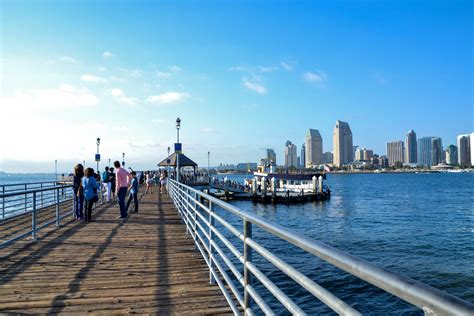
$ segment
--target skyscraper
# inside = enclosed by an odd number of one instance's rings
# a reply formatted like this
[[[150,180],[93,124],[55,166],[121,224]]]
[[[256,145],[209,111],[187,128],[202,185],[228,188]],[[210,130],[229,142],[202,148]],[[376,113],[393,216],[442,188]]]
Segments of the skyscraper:
[[[471,133],[470,134],[470,154],[471,162],[471,166],[474,166],[474,132],[473,132]]]
[[[267,148],[266,151],[266,158],[268,162],[269,163],[273,163],[271,164],[276,165],[276,154],[273,148]]]
[[[323,163],[331,163],[332,165],[333,161],[333,153],[331,152],[327,152],[323,153]]]
[[[470,136],[469,134],[463,134],[465,135],[460,135],[457,137],[458,157],[458,164],[462,166],[467,166],[472,163],[471,162],[471,151],[470,147],[471,143]]]
[[[452,165],[453,165],[457,164],[458,160],[457,155],[457,147],[454,145],[448,145],[446,149],[446,163]]]
[[[404,142],[402,141],[394,141],[392,142],[388,142],[387,145],[387,158],[388,156],[389,165],[393,165],[398,162],[399,163],[403,163],[404,153]]]
[[[333,133],[333,155],[334,165],[341,166],[348,163],[353,162],[353,139],[351,130],[348,123],[343,121],[337,120]]]
[[[318,130],[313,129],[309,129],[306,135],[305,140],[305,164],[306,168],[310,168],[316,165],[322,164],[323,158],[322,160],[323,148],[323,141],[321,136]]]
[[[442,146],[442,142],[441,138],[435,137],[431,139],[432,155],[431,161],[432,165],[437,165],[443,162],[442,154],[443,151]]]
[[[405,149],[405,158],[404,162],[410,164],[418,163],[417,162],[417,140],[415,131],[412,129],[406,134]]]
[[[305,168],[306,164],[306,158],[305,160],[306,153],[306,149],[305,144],[302,144],[300,156],[300,164],[302,168]]]
[[[297,149],[295,145],[290,141],[287,141],[285,145],[285,167],[297,167]]]

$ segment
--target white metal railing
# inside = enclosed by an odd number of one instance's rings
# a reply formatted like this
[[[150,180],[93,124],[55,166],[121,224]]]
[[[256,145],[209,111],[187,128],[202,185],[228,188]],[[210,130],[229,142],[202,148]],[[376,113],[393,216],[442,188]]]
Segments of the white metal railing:
[[[2,237],[0,240],[0,250],[19,240],[31,236],[32,240],[37,240],[37,232],[53,224],[60,227],[60,221],[73,213],[73,199],[74,195],[72,185],[70,184],[56,185],[56,182],[39,182],[32,184],[26,184],[4,185],[0,194],[0,204],[2,216],[0,219],[0,227],[7,226],[11,228],[15,228],[16,223],[9,220],[27,214],[31,214],[31,226],[24,226],[23,222],[20,223],[18,229],[14,230],[12,234],[8,234],[6,238]],[[55,207],[55,213],[52,219],[48,217],[49,220],[43,223],[38,223],[38,215],[41,210],[47,211],[48,207]],[[99,198],[98,205],[103,201],[102,197],[102,187],[100,182],[101,190],[98,190]],[[13,189],[5,190],[7,186]],[[36,185],[36,188],[31,188],[32,185]],[[10,224],[3,224],[8,221]],[[23,190],[18,188],[24,188]]]
[[[240,314],[242,309],[246,314],[253,315],[254,304],[264,313],[270,315],[276,313],[268,306],[268,300],[260,296],[251,280],[258,280],[291,314],[306,314],[297,304],[256,266],[252,256],[253,251],[257,253],[338,314],[349,315],[359,315],[359,312],[258,243],[252,236],[252,226],[256,226],[278,239],[283,240],[383,290],[394,295],[419,308],[427,315],[474,315],[474,304],[412,279],[398,275],[326,244],[312,239],[251,213],[243,211],[227,203],[202,192],[168,178],[168,186],[171,197],[195,244],[209,267],[211,283],[217,283],[234,314]],[[238,217],[243,221],[243,231],[239,230],[216,212],[217,207]],[[228,232],[242,244],[243,252],[239,251],[229,239],[223,236]],[[243,289],[243,294],[228,273],[230,271]],[[243,265],[243,271],[239,270],[232,261],[238,260]],[[228,231],[224,232],[215,224],[215,220]],[[219,244],[225,245],[224,250]]]

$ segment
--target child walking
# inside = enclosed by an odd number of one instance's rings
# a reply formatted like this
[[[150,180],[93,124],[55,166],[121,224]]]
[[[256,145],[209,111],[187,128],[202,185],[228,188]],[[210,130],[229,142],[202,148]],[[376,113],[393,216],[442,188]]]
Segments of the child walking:
[[[138,197],[137,199],[138,191],[138,180],[136,176],[136,172],[132,170],[131,175],[132,177],[129,190],[130,192],[129,198],[126,206],[127,212],[133,198],[135,208],[134,213],[138,213]]]

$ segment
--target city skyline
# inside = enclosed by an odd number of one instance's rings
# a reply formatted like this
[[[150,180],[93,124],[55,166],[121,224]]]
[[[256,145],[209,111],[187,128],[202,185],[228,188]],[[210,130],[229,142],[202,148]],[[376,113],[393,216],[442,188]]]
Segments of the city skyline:
[[[332,134],[335,120],[350,122],[354,143],[382,154],[388,140],[403,139],[406,131],[413,127],[419,135],[437,135],[445,145],[456,144],[456,136],[472,132],[472,3],[435,2],[426,7],[421,1],[401,5],[394,2],[373,3],[369,6],[349,2],[327,3],[299,3],[290,5],[234,3],[223,5],[217,10],[210,3],[153,4],[138,6],[131,2],[122,2],[112,7],[104,3],[92,4],[80,1],[47,3],[2,1],[0,97],[1,134],[0,170],[15,172],[40,172],[53,170],[56,159],[61,170],[70,170],[73,163],[85,161],[94,165],[95,138],[101,137],[102,167],[107,159],[120,160],[123,151],[136,168],[150,169],[163,158],[176,140],[174,122],[177,116],[182,118],[181,138],[184,152],[202,166],[207,166],[207,151],[211,152],[211,164],[257,161],[262,157],[261,147],[275,148],[278,162],[285,161],[281,146],[287,138],[300,147],[308,128],[317,127],[324,141],[323,152],[332,151]],[[133,12],[125,27],[122,15]]]

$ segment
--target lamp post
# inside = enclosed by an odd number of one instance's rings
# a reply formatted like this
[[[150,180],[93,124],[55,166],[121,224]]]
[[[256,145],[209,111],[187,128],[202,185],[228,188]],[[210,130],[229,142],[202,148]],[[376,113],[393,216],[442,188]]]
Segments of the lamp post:
[[[176,152],[176,181],[180,182],[179,181],[179,152],[180,151]],[[179,133],[180,125],[181,121],[179,117],[176,120],[177,138],[177,144],[179,144]]]
[[[167,150],[168,154],[167,159],[167,170],[165,170],[169,173],[170,156],[170,147],[168,146]]]
[[[110,164],[111,160],[109,157],[108,162],[108,166],[110,169]]]
[[[208,175],[210,175],[210,151],[208,151]]]
[[[85,169],[85,160],[83,160],[83,166]]]
[[[124,169],[125,165],[125,153],[122,153],[122,166]]]
[[[96,159],[97,165],[97,169],[96,171],[98,175],[99,173],[99,165],[100,157],[99,152],[100,138],[98,138],[96,139],[97,151]]]

